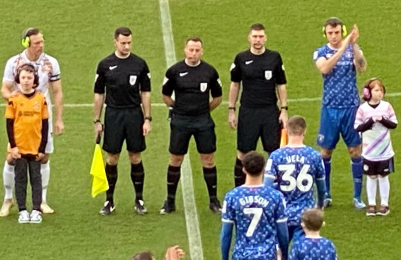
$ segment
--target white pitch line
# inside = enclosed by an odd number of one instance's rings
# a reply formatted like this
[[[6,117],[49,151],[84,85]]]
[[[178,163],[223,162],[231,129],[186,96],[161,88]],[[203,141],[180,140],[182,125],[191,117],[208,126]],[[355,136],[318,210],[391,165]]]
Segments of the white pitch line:
[[[312,102],[321,101],[321,97],[315,97],[311,98],[304,98],[292,99],[288,99],[287,102],[291,103],[295,103]],[[93,103],[78,103],[74,104],[68,103],[70,104],[64,104],[64,107],[76,108],[85,107],[93,107]],[[396,92],[394,93],[389,93],[385,95],[388,97],[397,97],[401,96],[401,92]],[[151,106],[154,107],[165,107],[167,106],[163,103],[152,103]],[[228,101],[223,101],[222,104],[224,105],[228,105]],[[0,107],[3,107],[7,104],[3,103],[1,105],[0,103]],[[162,0],[160,1],[164,1],[166,0]]]
[[[194,194],[192,175],[192,171],[189,157],[189,153],[184,159],[182,166],[182,172],[181,183],[183,198],[186,222],[187,232],[189,242],[190,260],[204,260],[201,237],[197,212]],[[163,35],[163,39],[165,51],[166,63],[168,68],[176,62],[176,57],[173,36],[170,13],[168,0],[159,0],[161,21]]]

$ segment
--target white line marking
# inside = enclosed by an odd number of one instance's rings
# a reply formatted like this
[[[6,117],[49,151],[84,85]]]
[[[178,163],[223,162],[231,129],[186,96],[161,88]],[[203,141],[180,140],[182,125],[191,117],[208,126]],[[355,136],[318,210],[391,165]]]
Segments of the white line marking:
[[[183,198],[186,222],[187,229],[187,233],[189,241],[190,259],[195,260],[204,260],[201,237],[194,193],[191,164],[190,165],[189,153],[184,158],[182,166],[182,172],[181,183]],[[166,63],[168,68],[176,62],[176,57],[173,36],[169,6],[168,0],[159,0],[161,21],[165,51]]]

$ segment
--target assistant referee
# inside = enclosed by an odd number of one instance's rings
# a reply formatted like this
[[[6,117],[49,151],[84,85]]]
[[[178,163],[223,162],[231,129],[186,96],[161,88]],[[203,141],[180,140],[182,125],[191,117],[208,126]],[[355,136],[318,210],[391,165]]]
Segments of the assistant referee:
[[[216,150],[216,137],[214,129],[215,125],[210,113],[214,109],[222,102],[222,89],[218,74],[214,67],[200,59],[203,53],[201,38],[191,37],[186,40],[184,52],[185,52],[185,59],[175,64],[167,70],[162,88],[163,100],[167,106],[173,108],[172,116],[170,126],[171,129],[169,150],[171,154],[170,162],[167,173],[167,198],[160,212],[162,214],[167,214],[175,211],[175,196],[180,177],[180,170],[184,157],[187,152],[189,143],[191,136],[194,136],[199,154],[202,162],[204,178],[208,189],[210,201],[209,207],[213,212],[220,213],[221,209],[220,203],[217,197],[217,172],[214,160],[214,153]],[[171,98],[174,91],[175,99]],[[210,94],[212,98],[210,102]]]
[[[143,214],[147,212],[143,202],[144,170],[141,158],[141,153],[146,149],[145,138],[151,131],[151,123],[152,119],[151,114],[150,93],[151,89],[149,68],[144,60],[131,52],[132,34],[131,29],[124,27],[120,27],[115,30],[114,38],[115,52],[102,60],[98,64],[94,91],[95,95],[94,100],[94,115],[95,133],[97,137],[102,133],[103,127],[101,121],[101,114],[104,102],[107,104],[104,120],[104,138],[103,149],[107,152],[107,156],[105,169],[109,185],[109,189],[106,193],[106,202],[98,214],[105,215],[109,215],[115,208],[113,196],[118,175],[117,166],[123,143],[125,139],[131,165],[131,179],[136,192],[135,209],[138,214]]]

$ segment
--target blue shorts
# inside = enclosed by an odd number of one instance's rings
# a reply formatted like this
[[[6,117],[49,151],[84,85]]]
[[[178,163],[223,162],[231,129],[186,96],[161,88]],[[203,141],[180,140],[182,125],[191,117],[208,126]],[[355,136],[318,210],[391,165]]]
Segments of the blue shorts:
[[[335,108],[330,108],[322,107],[321,111],[320,124],[319,134],[317,139],[317,143],[320,147],[328,149],[333,150],[338,142],[339,141],[340,133],[347,147],[355,147],[361,144],[361,138],[359,133],[354,129],[354,125],[356,114],[358,107],[352,108],[343,108],[339,109]]]

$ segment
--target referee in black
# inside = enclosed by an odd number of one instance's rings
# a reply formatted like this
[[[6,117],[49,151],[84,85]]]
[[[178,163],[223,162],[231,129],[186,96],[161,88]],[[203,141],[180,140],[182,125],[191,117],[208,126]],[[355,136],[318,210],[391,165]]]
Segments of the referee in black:
[[[214,109],[222,102],[222,88],[218,73],[215,68],[200,59],[203,53],[201,38],[191,37],[186,40],[184,52],[185,52],[185,60],[179,62],[169,68],[166,73],[162,89],[163,101],[168,107],[173,108],[170,125],[171,130],[169,150],[171,154],[171,157],[167,172],[167,199],[160,211],[160,214],[167,214],[175,211],[175,196],[180,177],[180,170],[184,157],[187,152],[189,143],[191,136],[194,136],[199,154],[202,162],[204,178],[208,189],[210,200],[209,208],[214,212],[221,213],[221,206],[217,196],[217,172],[214,160],[214,153],[216,150],[216,137],[214,129],[215,125],[210,113]],[[171,97],[174,91],[175,99]],[[212,98],[210,102],[210,94]]]
[[[286,79],[282,60],[279,53],[265,48],[266,37],[264,25],[258,23],[251,25],[248,37],[250,44],[250,48],[237,54],[231,68],[231,80],[229,96],[228,121],[232,129],[237,129],[237,155],[234,173],[236,187],[245,183],[245,176],[242,170],[242,159],[246,153],[257,148],[257,142],[260,136],[261,138],[264,150],[269,154],[279,147],[280,137],[280,127],[286,127],[288,118],[287,109]],[[238,126],[236,119],[236,102],[238,98],[241,82],[243,87],[238,118]],[[277,104],[278,98],[280,102],[280,109],[278,109]]]
[[[108,215],[114,211],[115,207],[113,196],[118,175],[117,166],[123,143],[125,139],[131,165],[131,179],[136,192],[135,209],[138,214],[143,214],[147,212],[144,203],[142,194],[144,183],[144,170],[141,158],[141,152],[146,149],[145,138],[151,131],[151,123],[152,119],[151,114],[150,93],[151,89],[149,69],[145,61],[141,58],[131,52],[132,34],[131,29],[124,27],[115,29],[114,38],[115,52],[102,60],[98,64],[94,91],[95,95],[94,100],[94,114],[95,134],[99,137],[103,129],[101,121],[101,115],[104,102],[107,106],[105,111],[104,122],[104,136],[103,149],[107,152],[107,156],[105,169],[109,185],[109,188],[106,193],[106,201],[99,214],[104,215]]]

